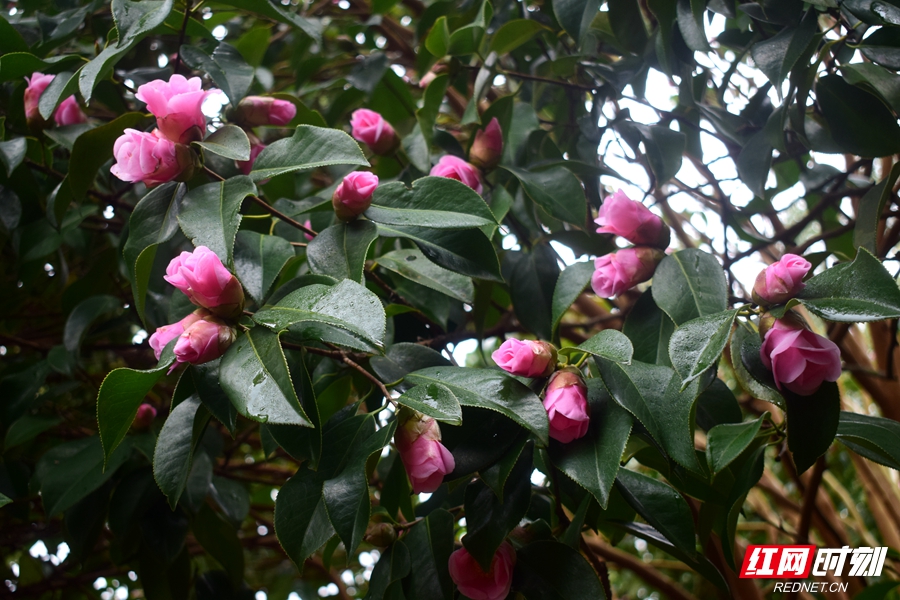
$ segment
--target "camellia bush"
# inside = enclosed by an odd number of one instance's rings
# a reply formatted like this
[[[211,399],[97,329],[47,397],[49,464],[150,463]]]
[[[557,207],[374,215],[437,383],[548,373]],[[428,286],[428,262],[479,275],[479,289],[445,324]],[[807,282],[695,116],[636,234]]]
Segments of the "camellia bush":
[[[774,581],[739,577],[749,543],[889,548],[883,570],[833,574],[837,598],[885,598],[900,582],[900,358],[898,354],[900,206],[900,2],[891,0],[248,0],[22,0],[4,3],[0,22],[0,240],[4,307],[0,313],[0,596],[25,599],[292,600],[320,597],[431,600],[769,597]]]

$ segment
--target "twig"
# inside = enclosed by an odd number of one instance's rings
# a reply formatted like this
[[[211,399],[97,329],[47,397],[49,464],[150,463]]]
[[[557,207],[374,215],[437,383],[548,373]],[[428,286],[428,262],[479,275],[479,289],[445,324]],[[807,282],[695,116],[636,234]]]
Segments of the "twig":
[[[396,406],[396,401],[391,397],[390,393],[385,386],[379,379],[349,357],[348,353],[341,350],[331,344],[327,344],[340,353],[340,359],[346,364],[359,372],[377,386],[386,399],[388,401]]]
[[[183,20],[179,34],[178,45],[176,56],[173,62],[173,73],[177,74],[181,66],[182,59],[181,58],[181,47],[183,46],[186,35],[186,29],[188,25],[191,14],[192,6],[192,0],[185,0],[185,11]]]

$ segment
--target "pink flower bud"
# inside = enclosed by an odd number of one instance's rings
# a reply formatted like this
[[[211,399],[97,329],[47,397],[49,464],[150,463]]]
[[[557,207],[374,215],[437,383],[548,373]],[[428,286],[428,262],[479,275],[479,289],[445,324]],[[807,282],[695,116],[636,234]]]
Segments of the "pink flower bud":
[[[776,320],[765,334],[760,351],[760,357],[764,365],[771,370],[778,389],[786,388],[794,393],[805,396],[813,394],[824,381],[837,381],[841,374],[841,365],[840,350],[834,342],[805,328],[797,318],[785,318]]]
[[[210,316],[192,323],[179,337],[174,348],[174,352],[177,363],[202,364],[220,358],[236,339],[235,329],[216,318]]]
[[[54,120],[58,126],[64,126],[83,123],[88,119],[76,100],[75,96],[70,96],[59,104],[54,114]]]
[[[444,155],[430,171],[430,175],[454,179],[460,181],[481,195],[483,190],[478,169],[467,162],[455,156],[449,155]]]
[[[39,101],[41,96],[44,91],[54,79],[56,75],[48,75],[38,72],[34,72],[30,78],[26,77],[27,85],[24,94],[24,107],[26,118],[29,122],[42,122],[43,120],[39,111]]]
[[[664,257],[664,253],[656,248],[642,247],[633,247],[619,250],[595,259],[595,271],[591,280],[591,287],[597,295],[604,298],[611,298],[619,296],[636,285],[651,278],[658,264]]]
[[[351,118],[352,136],[358,141],[367,144],[376,154],[383,155],[388,154],[394,150],[398,141],[395,131],[392,127],[379,113],[366,109],[358,109],[352,113]]]
[[[144,430],[149,428],[157,415],[156,409],[151,405],[143,402],[139,407],[132,425],[137,430]]]
[[[225,318],[234,318],[240,315],[243,307],[244,295],[240,282],[222,263],[216,254],[204,246],[199,246],[192,253],[183,252],[169,263],[164,279],[187,295],[193,304],[206,308],[214,315]]]
[[[152,134],[131,129],[125,129],[123,134],[115,142],[113,151],[116,162],[110,169],[111,174],[124,181],[131,182],[141,181],[149,187],[177,179],[189,179],[193,172],[196,158],[194,154],[186,145],[176,144],[161,136],[156,129]]]
[[[552,373],[556,365],[557,357],[557,350],[552,344],[541,341],[521,340],[510,338],[503,342],[499,349],[492,353],[492,358],[499,367],[513,375],[532,378],[548,376]]]
[[[202,90],[202,81],[198,76],[187,80],[183,75],[173,74],[168,82],[157,80],[141,85],[135,95],[137,99],[146,103],[148,109],[157,119],[158,128],[168,140],[184,144],[204,138],[206,130],[206,118],[201,109],[202,102],[209,92]]]
[[[767,304],[771,305],[782,304],[798,294],[805,286],[802,280],[811,267],[810,263],[800,256],[792,254],[785,254],[780,260],[770,265],[758,274],[752,291],[753,299],[759,304]]]
[[[630,199],[625,193],[619,190],[612,196],[607,197],[603,202],[594,223],[598,224],[597,233],[607,233],[620,236],[637,245],[648,245],[665,249],[668,245],[670,240],[670,231],[660,218],[654,214],[641,203]]]
[[[479,564],[469,553],[465,548],[458,549],[451,554],[448,565],[450,576],[459,589],[460,593],[473,600],[504,600],[508,596],[512,581],[513,571],[516,561],[516,553],[509,541],[504,541],[495,553],[489,571],[484,572]]]
[[[452,455],[441,443],[441,434],[438,422],[432,418],[421,414],[400,415],[402,420],[395,434],[395,444],[411,481],[413,493],[430,493],[435,491],[441,484],[445,475],[455,469],[455,461]]]
[[[247,127],[253,127],[267,125],[283,126],[289,123],[296,116],[297,108],[292,102],[272,97],[256,96],[248,96],[241,100],[238,105],[236,119],[243,125]]]
[[[568,443],[585,435],[588,431],[590,419],[590,409],[587,397],[587,388],[581,376],[573,369],[567,369],[555,372],[549,382],[544,396],[543,404],[548,413],[550,427],[549,436],[563,443]]]
[[[245,175],[249,175],[252,170],[254,162],[259,155],[266,147],[266,145],[259,142],[255,142],[251,144],[249,161],[235,161],[240,171]]]
[[[312,220],[308,219],[304,222],[304,226],[309,229],[312,230],[312,226],[311,221]],[[311,241],[313,240],[315,236],[311,235],[308,233],[304,232],[304,237],[308,240],[306,241]]]
[[[420,88],[424,89],[439,75],[433,71],[429,71],[421,78],[418,84]]]
[[[202,309],[198,309],[185,317],[180,321],[176,323],[160,327],[149,337],[149,344],[152,349],[157,360],[159,360],[163,349],[173,340],[181,335],[191,325],[210,313]]]
[[[367,171],[357,171],[349,173],[338,186],[333,194],[332,201],[336,216],[343,221],[351,221],[368,209],[371,204],[373,194],[378,185],[379,180],[377,176]]]
[[[503,146],[502,130],[496,117],[492,119],[484,130],[479,130],[476,134],[469,153],[469,159],[472,164],[482,169],[492,169],[499,163],[502,156]]]

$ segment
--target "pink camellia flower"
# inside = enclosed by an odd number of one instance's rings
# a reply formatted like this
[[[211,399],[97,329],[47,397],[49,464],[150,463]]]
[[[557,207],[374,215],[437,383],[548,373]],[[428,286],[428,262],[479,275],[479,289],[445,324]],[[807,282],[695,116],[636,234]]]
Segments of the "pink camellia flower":
[[[616,297],[638,284],[651,278],[657,266],[664,256],[663,252],[655,248],[643,247],[633,247],[619,250],[595,259],[595,271],[591,280],[591,287],[597,295],[604,298],[611,298]]]
[[[600,208],[595,223],[599,226],[596,233],[606,233],[620,236],[637,245],[648,245],[666,249],[670,240],[670,233],[669,229],[658,216],[654,214],[640,202],[632,200],[620,190],[613,195],[606,198]]]
[[[244,294],[240,282],[222,263],[218,256],[205,246],[199,246],[192,252],[183,252],[169,262],[164,279],[187,295],[192,303],[207,309],[216,316],[227,318],[233,318],[239,315],[243,309]]]
[[[752,292],[753,299],[760,304],[782,304],[799,293],[805,286],[802,280],[811,267],[810,263],[800,256],[792,254],[785,254],[780,260],[770,265],[758,274]]]
[[[297,108],[292,102],[272,97],[256,96],[248,96],[241,100],[237,109],[237,120],[246,127],[253,127],[267,125],[283,126],[290,122],[296,115]]]
[[[74,95],[67,98],[59,104],[54,114],[54,120],[58,126],[64,126],[83,123],[87,121],[87,117],[79,105]]]
[[[39,109],[39,101],[42,94],[56,76],[48,75],[38,72],[34,72],[30,78],[26,76],[27,86],[24,93],[24,108],[27,121],[42,121]]]
[[[477,132],[469,152],[469,159],[472,164],[482,169],[492,169],[498,164],[502,156],[503,146],[503,141],[502,132],[498,121],[496,117],[493,117],[486,128]]]
[[[400,423],[394,437],[396,446],[411,482],[413,493],[430,493],[435,491],[441,484],[445,475],[453,471],[455,464],[454,456],[441,444],[441,434],[438,422],[432,418],[403,408],[399,417]]]
[[[532,378],[551,375],[556,365],[557,357],[557,349],[551,344],[543,341],[521,340],[509,338],[490,356],[499,367],[513,375]]]
[[[156,329],[149,339],[149,344],[152,349],[157,360],[159,360],[163,349],[173,340],[181,335],[191,325],[210,313],[202,309],[198,310],[188,315],[178,322],[173,324],[165,325]]]
[[[250,153],[250,158],[246,161],[235,161],[240,171],[245,175],[249,175],[253,168],[253,165],[256,159],[259,155],[266,147],[266,145],[259,142],[255,142],[251,144]]]
[[[351,221],[368,209],[371,204],[373,194],[379,183],[378,177],[371,172],[363,171],[357,171],[349,173],[338,186],[333,194],[332,203],[336,216],[343,221]]]
[[[760,357],[764,365],[772,371],[778,389],[786,388],[797,394],[805,396],[813,394],[824,381],[837,381],[841,374],[840,350],[834,342],[807,329],[800,318],[789,312],[786,318],[775,320],[764,336],[760,351]]]
[[[209,316],[196,322],[186,329],[179,337],[175,345],[174,350],[176,361],[173,368],[179,363],[202,364],[216,359],[223,355],[237,337],[234,328],[214,317]]]
[[[139,406],[132,426],[137,430],[144,430],[149,428],[157,415],[156,409],[151,405],[147,403],[143,403]]]
[[[545,394],[543,404],[548,413],[550,427],[549,436],[563,443],[568,443],[583,436],[587,433],[590,421],[590,409],[587,398],[587,388],[580,374],[573,369],[565,369],[556,372],[550,379]]]
[[[156,129],[152,134],[132,129],[125,129],[124,134],[115,141],[113,152],[116,162],[110,169],[112,174],[123,181],[132,182],[142,181],[149,187],[177,179],[189,179],[194,169],[194,155],[186,145],[176,144],[161,136]]]
[[[366,144],[377,154],[382,155],[390,153],[396,146],[398,140],[395,132],[391,125],[377,112],[367,109],[358,109],[352,113],[351,118],[352,135],[356,140]]]
[[[312,226],[311,221],[312,220],[308,219],[304,222],[304,226],[308,229],[312,230]],[[304,232],[304,237],[308,240],[306,241],[311,241],[313,240],[315,236],[311,235],[308,233]]]
[[[509,541],[504,541],[495,553],[489,571],[485,572],[478,563],[465,548],[458,549],[450,555],[448,566],[451,578],[461,593],[472,600],[503,600],[508,596],[512,581],[513,571],[516,561],[516,553]]]
[[[474,166],[463,160],[455,156],[449,155],[444,155],[430,171],[430,175],[454,179],[460,181],[481,195],[483,190],[478,169]]]
[[[202,81],[198,76],[187,80],[183,75],[175,74],[167,81],[155,80],[140,86],[136,94],[136,98],[146,103],[148,109],[157,119],[158,128],[166,138],[174,142],[185,144],[203,138],[206,130],[206,118],[201,109],[201,104],[209,92],[202,90]]]

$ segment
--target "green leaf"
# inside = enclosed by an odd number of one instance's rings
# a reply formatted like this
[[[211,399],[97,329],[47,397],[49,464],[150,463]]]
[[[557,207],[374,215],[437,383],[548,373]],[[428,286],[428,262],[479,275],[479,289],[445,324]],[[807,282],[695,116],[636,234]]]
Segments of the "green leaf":
[[[839,264],[808,280],[805,288],[797,296],[803,305],[812,312],[824,319],[842,322],[863,322],[900,317],[900,290],[896,282],[877,258],[864,248],[860,248],[854,262]]]
[[[618,471],[616,486],[631,506],[652,526],[679,549],[691,555],[696,554],[696,543],[691,510],[684,498],[674,489],[666,484],[639,473],[623,468]]]
[[[141,199],[135,207],[129,220],[129,233],[123,249],[123,253],[131,282],[136,309],[140,318],[144,318],[145,303],[154,261],[158,245],[172,238],[178,230],[177,219],[187,188],[183,183],[169,182],[154,188]]]
[[[203,409],[198,395],[192,395],[174,407],[165,422],[157,440],[153,461],[153,469],[154,477],[160,489],[167,498],[170,507],[174,510],[186,486],[193,459],[194,450],[199,438],[209,419],[209,412]]]
[[[78,304],[68,316],[63,333],[63,343],[67,351],[77,355],[83,340],[89,328],[98,319],[105,314],[122,311],[122,301],[117,297],[106,295],[90,296]]]
[[[195,46],[187,44],[181,46],[181,56],[185,63],[192,68],[207,72],[218,88],[222,90],[229,99],[231,105],[235,107],[247,93],[253,80],[254,70],[234,47],[223,42],[216,47],[211,56]]]
[[[82,199],[93,184],[99,170],[113,155],[113,147],[115,142],[123,133],[126,128],[138,128],[148,118],[143,113],[131,112],[122,115],[110,122],[85,132],[76,139],[72,150],[67,177],[71,190],[76,200]]]
[[[349,280],[344,280],[333,286],[318,284],[310,285],[288,294],[275,305],[266,305],[252,317],[258,323],[276,331],[289,330],[302,338],[317,340],[323,335],[323,326],[340,330],[346,335],[334,343],[347,343],[350,337],[357,340],[356,345],[362,344],[376,348],[382,348],[386,324],[385,314],[380,299],[374,294],[359,284]]]
[[[728,342],[737,311],[734,309],[697,318],[685,323],[675,330],[669,342],[669,355],[675,369],[682,380],[682,388],[709,369],[717,365],[720,357]]]
[[[589,261],[571,264],[561,272],[555,286],[552,299],[551,324],[554,334],[558,328],[561,320],[564,315],[589,284],[594,270],[593,262]]]
[[[445,74],[441,74],[429,83],[423,94],[422,105],[416,112],[417,121],[421,132],[426,142],[426,145],[430,144],[433,138],[436,119],[440,113],[440,109],[448,87],[449,81],[449,75]],[[427,172],[427,168],[421,171]]]
[[[677,0],[677,19],[678,25],[685,43],[691,50],[699,52],[707,52],[710,50],[703,24],[703,10],[695,11],[695,2],[691,0]]]
[[[880,2],[877,0],[844,0],[841,5],[855,16],[865,23],[873,25],[900,25],[900,8],[890,2]]]
[[[196,392],[206,409],[223,424],[230,433],[234,435],[237,419],[237,412],[227,395],[221,387],[219,374],[220,358],[200,365],[191,365],[188,370]]]
[[[666,256],[654,272],[652,292],[654,302],[678,325],[700,317],[722,312],[727,309],[727,286],[723,269],[716,260],[709,254],[697,249],[686,249]]]
[[[4,17],[0,17],[0,53],[5,54],[16,52],[25,52],[30,48],[16,28],[9,23],[8,19]]]
[[[318,43],[322,41],[323,24],[320,19],[306,18],[296,12],[290,11],[270,0],[223,0],[219,3],[262,15],[274,20],[297,28]]]
[[[701,393],[697,400],[696,409],[696,421],[698,426],[707,431],[720,424],[740,424],[743,417],[741,409],[734,394],[726,384],[721,379],[715,379],[709,387]]]
[[[281,487],[275,502],[274,518],[276,535],[284,551],[298,567],[302,568],[307,558],[313,554],[333,536],[335,532],[329,519],[322,494],[323,484],[312,471],[302,468]]]
[[[484,34],[484,28],[475,24],[471,24],[462,27],[453,32],[450,37],[447,53],[452,56],[462,56],[476,53],[479,47]]]
[[[629,438],[633,422],[630,414],[613,401],[606,389],[598,379],[588,379],[588,397],[591,409],[591,421],[589,431],[587,435],[568,444],[552,445],[550,450],[553,464],[575,482],[589,492],[597,501],[603,510],[607,509],[611,489],[615,481],[626,444]]]
[[[366,217],[380,224],[399,226],[409,226],[444,229],[462,229],[497,225],[496,219],[490,209],[480,195],[464,184],[454,179],[428,176],[414,181],[411,189],[401,182],[392,182],[380,185],[373,194],[372,205],[365,213]]]
[[[477,481],[467,484],[465,495],[466,534],[463,538],[463,545],[485,572],[489,571],[496,551],[505,540],[507,536],[525,516],[531,502],[531,486],[530,477],[534,467],[532,461],[532,448],[530,444],[519,457],[514,466],[504,489],[504,498],[498,498],[494,491],[483,482]]]
[[[413,387],[396,399],[397,403],[406,406],[440,421],[455,425],[462,424],[462,412],[460,404],[456,397],[450,389],[439,383],[430,383]]]
[[[629,0],[611,0],[607,2],[609,22],[616,39],[622,47],[632,54],[642,55],[647,45],[648,37],[641,10],[639,5]]]
[[[536,244],[528,253],[512,252],[506,253],[504,268],[516,317],[523,326],[541,339],[550,339],[552,335],[551,318],[551,310],[554,288],[560,272],[556,254],[549,244]]]
[[[508,167],[503,167],[518,179],[528,197],[554,217],[581,227],[585,225],[587,205],[583,187],[577,178],[566,168],[559,166],[538,171],[517,169]]]
[[[41,95],[38,104],[40,114],[43,119],[49,120],[55,111],[60,102],[72,95],[78,88],[78,75],[68,71],[60,73],[54,78]]]
[[[809,10],[799,24],[795,27],[786,27],[777,34],[752,46],[751,53],[754,62],[772,83],[779,95],[781,94],[781,84],[799,59],[818,31],[817,20],[818,11]]]
[[[625,320],[622,331],[627,335],[634,345],[634,360],[664,366],[672,366],[668,351],[669,340],[675,328],[673,321],[656,304],[653,298],[652,288],[644,292],[633,306]]]
[[[191,529],[196,539],[205,550],[221,564],[235,588],[239,588],[243,582],[244,576],[244,559],[243,548],[234,528],[222,518],[207,504],[203,504],[201,508],[191,523]]]
[[[392,584],[405,578],[410,572],[411,561],[409,551],[403,541],[397,541],[388,548],[377,562],[372,572],[365,600],[384,600],[386,593],[390,599],[392,597],[388,591]]]
[[[205,150],[226,158],[238,161],[247,161],[250,157],[250,142],[248,137],[244,130],[239,127],[232,125],[224,125],[201,141],[195,141],[192,144]]]
[[[448,52],[450,41],[450,32],[446,16],[440,16],[435,22],[430,32],[425,40],[425,46],[431,54],[439,58],[445,56]]]
[[[851,85],[838,75],[827,75],[817,79],[815,87],[817,101],[834,140],[844,152],[866,157],[875,157],[884,156],[900,152],[900,126],[894,116],[881,100],[861,88]]]
[[[722,471],[727,467],[751,444],[758,434],[763,423],[769,415],[765,413],[758,418],[752,421],[740,423],[718,424],[709,430],[707,438],[707,456],[711,472],[718,473]]]
[[[5,53],[0,59],[0,82],[13,81],[18,81],[30,76],[35,72],[50,74],[59,72],[83,63],[84,59],[80,55],[72,54],[50,57],[42,59],[27,51]]]
[[[569,355],[579,352],[586,352],[592,355],[623,364],[630,364],[633,358],[634,350],[631,340],[618,330],[606,329],[601,331],[576,347],[562,348],[561,353]]]
[[[836,439],[858,454],[876,462],[900,471],[900,423],[890,419],[843,411],[840,415]]]
[[[137,413],[138,408],[146,395],[163,375],[174,359],[173,355],[164,353],[160,364],[153,369],[142,371],[125,368],[114,369],[103,380],[97,398],[97,420],[100,438],[106,459],[109,460],[113,452],[125,437]]]
[[[421,227],[403,227],[378,224],[379,236],[391,238],[401,237],[413,240],[425,256],[439,265],[450,270],[470,277],[500,282],[503,281],[496,252],[489,239],[479,230],[444,230]]]
[[[809,396],[799,396],[787,390],[782,390],[787,407],[787,428],[788,446],[793,456],[798,473],[803,473],[816,462],[817,458],[825,453],[835,439],[840,418],[840,394],[837,384],[833,382],[824,382],[816,392]]]
[[[45,512],[49,518],[62,513],[105,483],[130,456],[132,449],[130,440],[106,458],[104,467],[104,451],[98,437],[89,437],[58,445],[47,451],[37,463],[35,476],[40,485],[40,492]]]
[[[4,443],[4,451],[25,443],[33,439],[42,433],[54,427],[63,421],[61,417],[46,415],[29,415],[27,414],[12,422],[6,432]]]
[[[471,279],[443,268],[430,261],[419,249],[403,249],[392,251],[376,259],[376,264],[397,274],[415,283],[432,289],[471,305],[474,301],[474,287]]]
[[[621,126],[623,130],[637,135],[644,145],[648,162],[658,185],[668,181],[677,174],[681,167],[686,145],[686,137],[684,133],[674,131],[668,127],[660,125],[652,126],[624,122]]]
[[[222,357],[220,367],[221,386],[241,415],[262,423],[298,425],[308,427],[313,426],[301,405],[293,385],[278,334],[260,327],[254,327],[238,338]]]
[[[577,550],[555,540],[541,540],[529,544],[518,551],[512,587],[530,600],[606,600],[606,595],[597,574],[584,557]]]
[[[364,283],[364,270],[366,257],[370,247],[378,235],[377,226],[370,221],[358,220],[349,223],[339,222],[320,232],[308,245],[306,250],[307,258],[311,272],[318,274],[327,275],[339,280],[348,279],[360,284]]]
[[[778,390],[771,373],[762,363],[760,356],[761,341],[757,332],[739,321],[739,323],[732,336],[731,353],[732,364],[737,380],[746,391],[755,397],[765,400],[783,408],[785,404],[784,399]]]
[[[559,23],[563,28],[576,43],[576,45],[580,45],[599,9],[600,0],[556,0],[552,5],[553,11]]]
[[[264,235],[250,231],[239,231],[236,236],[234,250],[234,262],[235,272],[247,293],[257,302],[260,306],[284,266],[295,254],[293,248],[288,241],[278,236],[270,235]]]
[[[850,65],[842,65],[840,68],[845,80],[851,84],[864,87],[869,86],[876,91],[895,112],[900,111],[900,76],[873,63],[859,63]]]
[[[350,165],[369,166],[358,144],[348,135],[341,130],[301,125],[296,128],[293,136],[281,139],[269,145],[259,155],[253,165],[253,169],[250,175],[255,182],[286,173],[334,165]]]
[[[440,383],[447,387],[456,397],[461,405],[489,409],[499,412],[530,431],[542,446],[547,446],[549,425],[546,412],[540,400],[527,386],[497,370],[453,367],[429,367],[409,374],[405,379],[409,384],[422,385]]]
[[[423,521],[410,528],[403,541],[409,550],[411,565],[408,583],[405,587],[406,597],[412,600],[450,600],[454,597],[452,581],[449,576],[448,563],[450,555],[453,551],[454,527],[454,518],[450,513],[442,509],[437,509],[429,514]]]
[[[0,494],[0,508],[9,504],[13,502],[13,500],[1,493]]]
[[[27,139],[23,137],[7,141],[0,142],[0,159],[6,168],[7,177],[11,176],[13,171],[21,164],[25,157],[27,149]]]
[[[256,194],[256,187],[248,176],[239,175],[223,181],[203,185],[190,190],[183,199],[181,209],[177,218],[182,230],[195,246],[206,246],[223,260],[226,265],[232,265],[235,239],[241,219],[240,210],[243,200],[248,196]]]
[[[378,376],[385,382],[396,382],[401,380],[410,372],[434,366],[448,366],[452,363],[440,353],[426,346],[412,343],[397,343],[389,346],[384,356],[374,356],[370,358],[370,365]],[[397,387],[400,391],[410,388],[402,381]]]
[[[856,223],[854,230],[854,246],[863,247],[874,255],[877,251],[876,242],[878,228],[885,204],[890,196],[894,184],[900,174],[900,164],[895,164],[887,176],[870,190],[860,199]]]
[[[766,130],[761,130],[750,137],[741,150],[736,162],[736,166],[741,179],[756,196],[761,198],[765,197],[765,188],[772,165],[772,147],[769,134]]]

